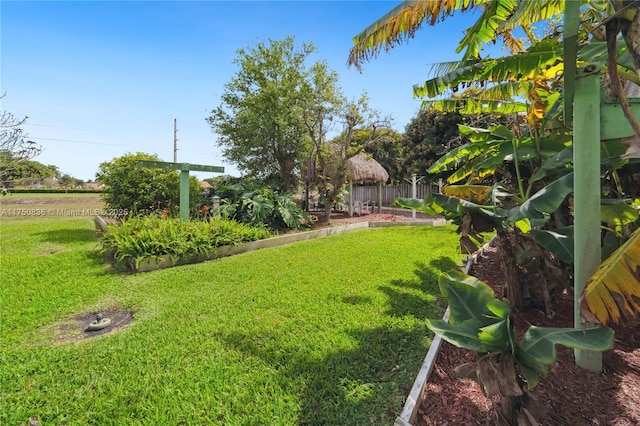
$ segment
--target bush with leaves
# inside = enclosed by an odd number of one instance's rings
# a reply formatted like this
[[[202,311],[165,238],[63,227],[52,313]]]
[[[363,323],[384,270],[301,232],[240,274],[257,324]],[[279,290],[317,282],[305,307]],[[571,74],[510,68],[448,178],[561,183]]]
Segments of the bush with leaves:
[[[298,206],[291,195],[279,193],[276,189],[266,186],[263,182],[249,179],[229,178],[215,181],[209,193],[209,202],[212,206],[212,199],[214,195],[220,198],[220,205],[209,212],[213,217],[218,216],[253,225],[262,225],[274,230],[301,229],[308,227],[311,222],[308,214]]]
[[[178,171],[155,168],[138,167],[137,162],[141,160],[160,161],[156,154],[134,153],[129,153],[100,164],[96,179],[106,186],[103,195],[107,208],[119,211],[127,211],[135,215],[140,214],[147,214],[154,211],[166,211],[172,216],[177,216],[179,211],[180,191],[180,179]],[[202,202],[202,189],[196,178],[192,176],[189,183],[190,205],[190,211],[195,211],[195,207]]]

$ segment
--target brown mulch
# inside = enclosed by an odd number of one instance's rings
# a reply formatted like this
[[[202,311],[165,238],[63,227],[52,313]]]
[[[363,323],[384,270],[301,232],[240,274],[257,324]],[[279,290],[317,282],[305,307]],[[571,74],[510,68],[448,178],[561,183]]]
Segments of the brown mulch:
[[[603,353],[603,373],[590,372],[576,366],[572,349],[557,346],[557,362],[551,366],[547,375],[542,377],[534,392],[547,408],[546,417],[538,420],[544,425],[640,425],[640,324],[633,327],[615,327],[616,336],[614,348]],[[426,386],[418,416],[418,425],[484,425],[493,423],[491,401],[483,395],[479,385],[472,381],[455,379],[454,366],[474,361],[476,354],[443,342],[434,370]],[[555,327],[573,327],[573,298],[564,297],[553,306],[555,314],[553,319],[549,320],[541,309],[513,313],[517,331],[523,332],[531,325]],[[488,284],[499,294],[504,280],[496,248],[491,246],[479,255],[471,273]]]

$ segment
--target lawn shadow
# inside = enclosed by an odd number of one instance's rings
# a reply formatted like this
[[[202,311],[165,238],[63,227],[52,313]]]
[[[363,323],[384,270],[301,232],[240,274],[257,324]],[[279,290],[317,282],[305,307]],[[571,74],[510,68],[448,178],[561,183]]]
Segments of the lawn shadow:
[[[45,251],[44,255],[57,253],[66,249],[75,244],[82,243],[95,243],[95,248],[90,250],[83,250],[78,254],[86,259],[89,265],[93,266],[100,265],[108,266],[102,274],[106,275],[117,274],[122,272],[113,266],[107,257],[100,251],[101,247],[100,241],[96,236],[96,231],[91,229],[61,229],[41,232],[36,235],[41,236],[42,242],[47,243],[54,244],[58,246],[57,248],[49,251]]]
[[[440,305],[439,301],[441,298],[438,283],[439,276],[445,272],[457,267],[456,263],[448,257],[441,257],[431,261],[428,265],[422,262],[416,262],[415,276],[413,279],[393,280],[390,282],[391,286],[380,286],[379,290],[386,294],[389,299],[390,307],[386,314],[397,317],[409,315],[419,318],[428,318],[432,316],[431,313]]]
[[[98,242],[96,235],[96,231],[91,229],[62,229],[58,230],[54,230],[41,232],[36,235],[42,236],[43,241],[59,244],[94,242]]]
[[[219,333],[215,337],[225,342],[226,346],[241,352],[244,357],[255,357],[268,364],[277,375],[276,381],[279,388],[290,393],[299,393],[301,415],[296,423],[302,425],[324,425],[329,424],[352,425],[367,425],[392,424],[403,408],[405,396],[410,392],[416,373],[427,350],[425,343],[426,327],[420,326],[408,331],[388,325],[369,329],[352,329],[344,332],[358,343],[354,349],[339,349],[319,359],[316,351],[296,341],[283,346],[280,337],[262,334],[258,336],[242,331],[231,333]],[[274,378],[269,378],[265,384],[254,382],[256,386],[272,386]]]

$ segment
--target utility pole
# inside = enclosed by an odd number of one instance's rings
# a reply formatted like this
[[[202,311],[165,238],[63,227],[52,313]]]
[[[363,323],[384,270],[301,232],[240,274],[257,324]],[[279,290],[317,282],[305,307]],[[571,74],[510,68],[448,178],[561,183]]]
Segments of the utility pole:
[[[177,140],[178,142],[177,135],[177,119],[174,118],[174,141],[173,158],[173,162],[176,163],[177,161]]]

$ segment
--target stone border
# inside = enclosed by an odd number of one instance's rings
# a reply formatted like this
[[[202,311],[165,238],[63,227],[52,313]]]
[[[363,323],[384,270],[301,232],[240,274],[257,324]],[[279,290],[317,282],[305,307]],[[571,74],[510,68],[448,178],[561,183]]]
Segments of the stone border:
[[[426,384],[434,367],[443,339],[436,335],[432,341],[432,343],[415,380],[412,388],[408,396],[401,414],[395,419],[394,426],[411,426],[415,423]],[[492,239],[476,252],[467,258],[464,273],[468,274],[475,263],[477,256],[483,252],[484,248],[488,246]],[[450,311],[448,306],[442,319],[448,322]]]

